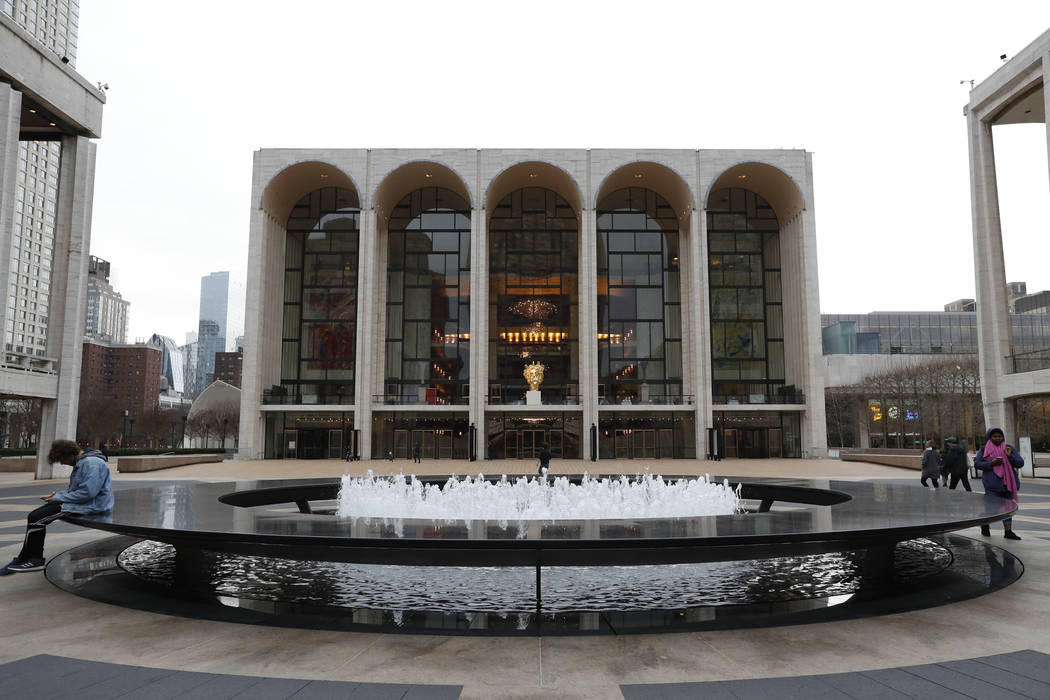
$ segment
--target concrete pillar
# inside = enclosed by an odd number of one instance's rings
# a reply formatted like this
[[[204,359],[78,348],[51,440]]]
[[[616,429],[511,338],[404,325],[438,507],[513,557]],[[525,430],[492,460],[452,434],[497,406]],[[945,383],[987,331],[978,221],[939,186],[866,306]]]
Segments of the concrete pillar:
[[[370,459],[372,454],[371,444],[372,402],[373,378],[376,372],[382,373],[383,367],[376,367],[376,358],[373,354],[373,343],[376,325],[376,315],[381,312],[377,307],[376,288],[378,281],[385,278],[385,271],[377,270],[377,236],[376,213],[373,208],[361,210],[359,241],[359,267],[358,278],[356,360],[355,371],[355,415],[354,426],[359,432],[361,459]]]
[[[708,257],[706,206],[692,211],[688,251],[689,283],[687,288],[683,288],[683,300],[689,303],[688,313],[683,315],[683,334],[687,333],[691,340],[693,349],[689,355],[683,355],[683,364],[690,363],[695,399],[696,458],[701,458],[707,454],[707,428],[714,427],[711,388],[711,365],[709,309],[709,279],[706,273]],[[683,250],[683,259],[687,250]]]
[[[1012,372],[1010,365],[1011,341],[1004,257],[991,124],[969,111],[967,115],[968,124],[975,269],[976,285],[979,363],[986,425],[1001,427],[1007,435],[1015,435],[1015,425],[1012,407],[1004,400],[998,377]]]
[[[591,449],[590,426],[598,423],[598,405],[597,390],[598,378],[597,355],[597,299],[598,293],[596,257],[597,251],[596,212],[594,208],[584,208],[581,213],[578,257],[579,261],[579,337],[578,341],[579,355],[579,390],[582,409],[581,425],[582,459],[589,460],[592,456]]]
[[[487,221],[485,208],[476,207],[471,210],[471,238],[470,253],[471,257],[470,294],[470,381],[469,422],[475,426],[477,432],[475,444],[479,461],[485,459],[485,411],[488,393],[488,338],[490,331],[487,324],[489,309]]]
[[[16,195],[19,145],[18,140],[21,112],[21,93],[13,89],[8,84],[0,83],[0,250],[10,255],[13,232],[13,220]],[[1,310],[6,310],[10,286],[10,274],[9,265],[5,262],[0,268],[0,299],[4,300]],[[0,338],[4,338],[11,329],[5,313],[0,316]]]
[[[62,138],[55,234],[55,245],[50,294],[48,333],[46,355],[58,359],[58,399],[42,401],[41,423],[36,478],[47,479],[57,475],[46,457],[49,444],[56,439],[75,439],[80,385],[82,342],[86,310],[86,281],[90,237],[96,146],[83,136],[68,136]]]

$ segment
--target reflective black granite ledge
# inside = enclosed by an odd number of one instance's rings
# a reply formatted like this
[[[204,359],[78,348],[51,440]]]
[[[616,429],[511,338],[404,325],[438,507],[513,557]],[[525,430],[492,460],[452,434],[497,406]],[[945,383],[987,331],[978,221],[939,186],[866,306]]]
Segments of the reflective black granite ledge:
[[[329,479],[196,484],[177,483],[118,492],[112,514],[66,517],[75,524],[190,548],[307,560],[423,565],[544,566],[701,562],[816,553],[881,546],[1001,520],[1016,511],[1015,503],[989,495],[884,483],[784,479],[764,479],[762,485],[832,490],[849,498],[825,507],[808,505],[762,513],[665,519],[527,522],[521,528],[517,522],[354,519],[263,508],[243,508],[220,502],[220,497],[257,489],[332,489],[335,482]]]

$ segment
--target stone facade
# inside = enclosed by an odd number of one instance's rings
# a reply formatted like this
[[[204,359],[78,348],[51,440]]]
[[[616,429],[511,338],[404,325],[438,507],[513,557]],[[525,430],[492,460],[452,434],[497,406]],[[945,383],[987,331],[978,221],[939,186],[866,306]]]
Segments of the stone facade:
[[[800,456],[824,457],[826,449],[811,154],[794,150],[380,149],[267,149],[256,152],[253,170],[239,456],[258,459],[266,454],[266,419],[272,412],[343,412],[360,431],[358,449],[362,456],[373,456],[372,414],[405,411],[463,414],[479,430],[494,413],[527,412],[531,407],[493,403],[489,382],[491,342],[489,284],[489,222],[496,205],[511,193],[530,186],[552,190],[573,209],[578,227],[578,344],[577,368],[579,400],[565,400],[557,409],[577,415],[581,426],[598,426],[606,413],[649,415],[687,412],[697,455],[707,452],[707,428],[715,427],[716,417],[790,414],[798,419]],[[461,405],[384,405],[384,368],[387,334],[387,225],[393,209],[405,195],[424,187],[440,187],[455,193],[468,203],[470,218],[470,279],[469,398]],[[645,188],[665,199],[677,218],[681,269],[682,401],[625,401],[614,407],[601,400],[598,367],[598,281],[596,208],[605,197],[624,188]],[[355,368],[356,395],[351,402],[307,404],[262,395],[280,384],[287,224],[292,207],[305,195],[324,187],[338,187],[354,192],[360,201]],[[713,394],[707,203],[714,192],[736,187],[757,194],[774,210],[779,224],[779,273],[782,279],[784,382],[804,400],[778,402],[759,397],[731,400]],[[579,458],[591,459],[596,448],[581,434]]]
[[[1050,110],[1050,90],[1045,89],[1045,82],[1050,73],[1050,30],[1002,65],[992,76],[974,86],[964,112],[967,119],[972,209],[972,217],[981,381],[986,425],[1000,426],[1011,441],[1016,437],[1015,399],[1027,395],[1050,394],[1050,367],[1031,371],[1016,371],[1014,350],[1011,345],[1009,306],[1010,302],[1005,267],[993,144],[993,126],[1020,123],[1045,123],[1050,137],[1050,123],[1046,118]],[[1033,364],[1026,360],[1022,366],[1027,369]]]

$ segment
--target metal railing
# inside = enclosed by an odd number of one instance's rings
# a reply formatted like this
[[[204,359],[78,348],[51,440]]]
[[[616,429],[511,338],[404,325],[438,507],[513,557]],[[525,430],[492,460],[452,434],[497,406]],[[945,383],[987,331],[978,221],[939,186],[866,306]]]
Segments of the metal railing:
[[[19,353],[10,351],[6,351],[2,365],[0,365],[3,369],[15,370],[34,373],[51,375],[56,374],[57,359]]]
[[[718,405],[744,405],[767,404],[805,404],[804,392],[797,391],[772,394],[723,395],[716,395],[712,397],[712,403]]]
[[[372,396],[373,404],[386,405],[469,405],[469,397],[457,397],[451,398],[441,395],[430,397],[425,396],[421,397],[415,394],[375,394]]]
[[[1012,355],[1008,356],[1010,373],[1021,373],[1041,370],[1050,368],[1050,347],[1041,349]]]

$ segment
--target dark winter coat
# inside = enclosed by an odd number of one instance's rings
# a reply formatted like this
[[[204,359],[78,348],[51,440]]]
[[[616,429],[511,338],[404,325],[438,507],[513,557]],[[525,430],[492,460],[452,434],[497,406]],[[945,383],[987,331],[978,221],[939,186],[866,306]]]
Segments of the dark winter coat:
[[[947,455],[944,461],[944,466],[949,474],[957,476],[964,476],[967,472],[968,466],[968,462],[966,450],[958,444],[954,444],[948,448]]]

